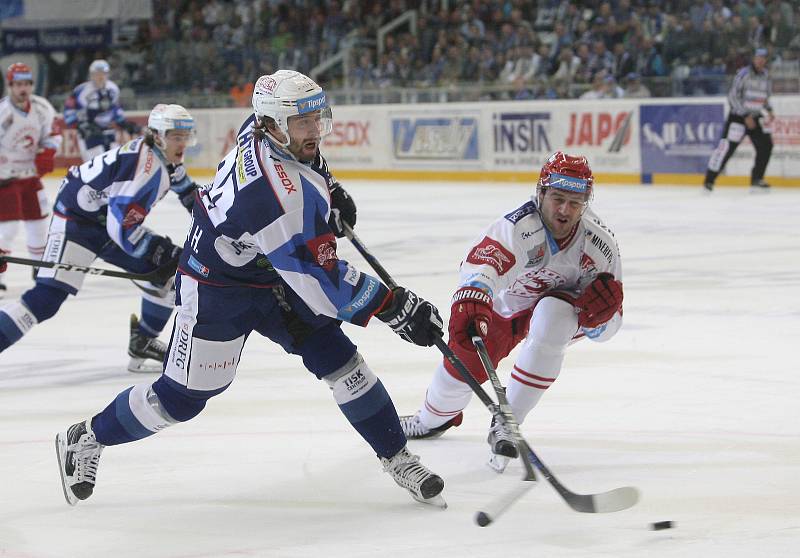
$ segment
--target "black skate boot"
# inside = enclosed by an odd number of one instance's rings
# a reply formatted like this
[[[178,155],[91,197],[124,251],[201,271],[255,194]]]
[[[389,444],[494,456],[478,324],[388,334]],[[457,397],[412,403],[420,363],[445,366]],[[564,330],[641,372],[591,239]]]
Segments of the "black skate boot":
[[[380,458],[384,471],[388,472],[399,486],[408,490],[415,500],[443,508],[448,506],[441,495],[444,485],[443,479],[429,470],[419,462],[419,456],[411,454],[405,446],[404,448],[391,458]]]
[[[143,334],[139,331],[139,322],[136,315],[132,314],[130,318],[130,338],[129,342],[128,353],[131,358],[128,367],[128,371],[136,373],[161,373],[163,368],[163,364],[166,354],[167,348],[165,344],[156,338],[147,336]]]
[[[67,503],[73,506],[80,500],[85,500],[91,496],[95,485],[100,456],[104,446],[96,441],[95,436],[91,429],[91,419],[72,425],[64,432],[57,434],[55,444],[63,490]]]
[[[413,415],[400,416],[400,422],[404,433],[408,439],[418,439],[435,438],[440,436],[448,429],[455,426],[459,426],[463,420],[463,413],[461,412],[445,423],[437,427],[431,428],[426,427],[421,421],[419,416],[419,412]]]
[[[759,194],[764,193],[768,193],[772,186],[762,179],[751,182],[750,193]]]

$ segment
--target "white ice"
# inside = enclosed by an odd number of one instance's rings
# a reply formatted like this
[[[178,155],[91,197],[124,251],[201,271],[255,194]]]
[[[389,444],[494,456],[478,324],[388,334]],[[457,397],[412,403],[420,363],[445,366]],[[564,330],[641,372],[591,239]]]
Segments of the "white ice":
[[[105,449],[93,498],[71,509],[63,500],[53,446],[56,431],[98,412],[127,386],[156,379],[126,372],[129,313],[138,311],[138,292],[128,281],[90,276],[78,297],[69,299],[55,318],[39,326],[0,357],[0,555],[4,557],[404,557],[794,557],[800,550],[800,385],[797,347],[800,336],[800,189],[777,189],[768,195],[749,195],[746,189],[721,188],[709,197],[692,188],[600,185],[594,207],[616,233],[624,259],[625,325],[606,345],[583,341],[569,349],[563,372],[521,429],[531,444],[565,485],[578,492],[598,492],[627,484],[640,488],[643,500],[630,510],[601,516],[572,512],[544,481],[488,528],[476,527],[473,514],[493,497],[522,481],[518,463],[500,477],[486,466],[488,412],[473,399],[463,425],[437,440],[410,443],[411,449],[446,480],[447,511],[417,504],[382,471],[376,457],[342,417],[325,385],[303,369],[300,362],[258,335],[249,338],[236,381],[196,419],[140,442]],[[524,185],[372,184],[352,181],[347,184],[359,206],[358,234],[396,279],[436,303],[446,317],[460,259],[471,242],[490,221],[525,201],[532,191]],[[365,329],[345,326],[403,414],[417,410],[439,356],[436,350],[410,347],[377,321]],[[147,223],[176,239],[184,237],[189,217],[171,197],[158,207]],[[30,285],[30,269],[12,265],[6,277],[12,299]],[[340,255],[368,269],[348,242],[340,242]],[[652,532],[650,522],[674,520],[675,529]],[[499,368],[504,380],[513,361],[509,357]]]

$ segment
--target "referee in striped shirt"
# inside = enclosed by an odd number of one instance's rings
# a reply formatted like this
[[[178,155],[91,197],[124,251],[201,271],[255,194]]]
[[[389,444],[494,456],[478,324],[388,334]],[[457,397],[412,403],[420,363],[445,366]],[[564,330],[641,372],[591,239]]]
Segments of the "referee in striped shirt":
[[[751,188],[755,191],[768,191],[769,185],[764,180],[765,171],[772,151],[771,124],[774,118],[773,110],[769,103],[771,84],[767,70],[767,48],[757,48],[754,53],[751,64],[742,68],[737,72],[728,95],[730,109],[719,144],[710,157],[704,183],[705,191],[712,192],[715,180],[746,135],[749,136],[756,152],[755,162],[751,172]]]

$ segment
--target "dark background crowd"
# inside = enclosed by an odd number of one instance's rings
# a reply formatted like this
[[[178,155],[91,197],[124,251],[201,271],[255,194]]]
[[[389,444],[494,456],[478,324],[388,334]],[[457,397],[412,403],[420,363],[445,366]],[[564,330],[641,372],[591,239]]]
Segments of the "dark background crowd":
[[[800,18],[797,0],[623,0],[572,2],[553,0],[483,0],[461,1],[385,0],[153,0],[154,19],[127,24],[110,51],[77,51],[59,59],[48,57],[49,95],[64,95],[87,76],[88,65],[93,58],[103,57],[111,61],[112,77],[125,91],[141,94],[186,93],[231,105],[246,106],[254,79],[283,67],[306,73],[338,53],[345,53],[346,63],[334,65],[317,77],[327,89],[366,92],[403,88],[475,91],[468,99],[518,99],[593,98],[723,94],[734,71],[748,62],[754,47],[768,47],[777,91],[796,92],[800,70]],[[416,12],[415,33],[409,19],[378,41],[379,29],[411,10]]]

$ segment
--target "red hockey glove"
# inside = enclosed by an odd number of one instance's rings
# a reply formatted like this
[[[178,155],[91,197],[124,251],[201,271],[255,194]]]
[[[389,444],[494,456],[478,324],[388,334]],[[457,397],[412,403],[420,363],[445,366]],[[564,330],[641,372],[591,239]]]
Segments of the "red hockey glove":
[[[7,269],[8,263],[3,259],[3,255],[10,253],[0,249],[0,274],[5,272]]]
[[[492,319],[492,297],[484,291],[475,287],[462,287],[453,296],[449,326],[449,340],[454,341],[467,350],[475,350],[470,337],[476,333],[486,340]]]
[[[40,177],[54,170],[54,159],[56,152],[56,150],[52,148],[45,148],[36,154],[34,161],[37,173]]]
[[[611,319],[616,312],[621,308],[623,300],[623,292],[622,283],[614,279],[612,274],[604,272],[599,274],[587,287],[581,296],[576,299],[574,304],[580,310],[578,318],[579,327],[595,328]]]

